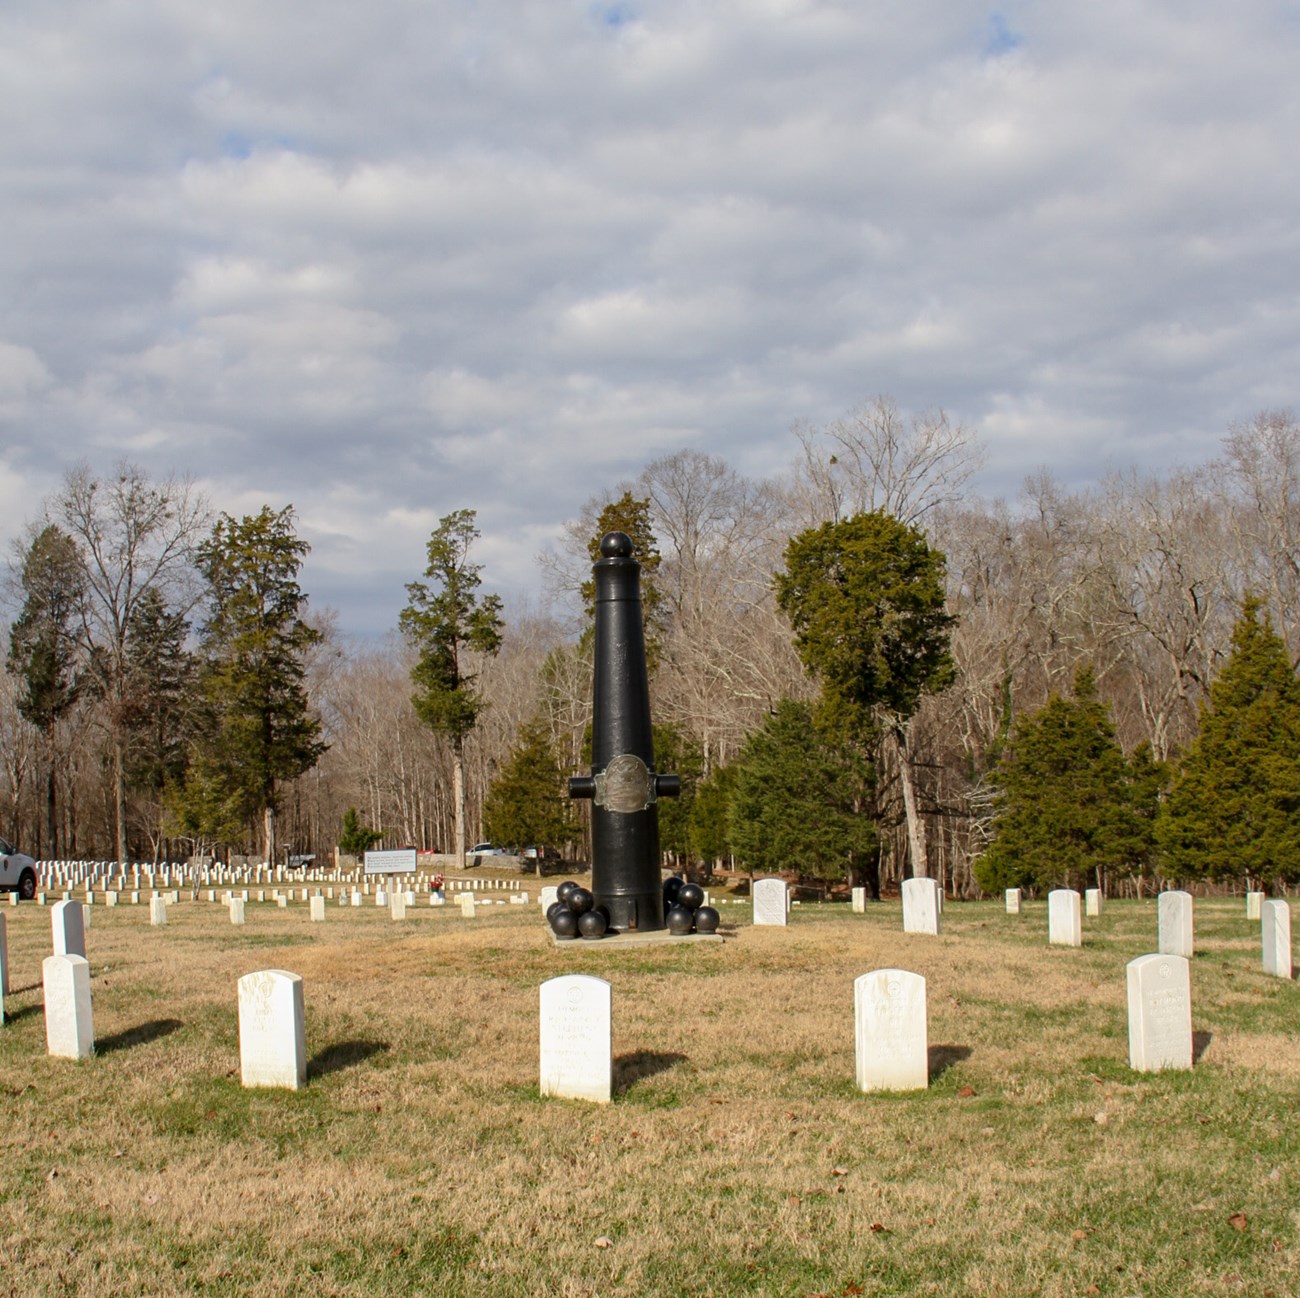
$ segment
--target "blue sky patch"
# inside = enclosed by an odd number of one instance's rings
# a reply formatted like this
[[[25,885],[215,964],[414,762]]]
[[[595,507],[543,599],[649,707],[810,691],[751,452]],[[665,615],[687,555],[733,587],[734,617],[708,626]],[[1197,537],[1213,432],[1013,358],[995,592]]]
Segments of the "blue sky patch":
[[[1007,17],[998,11],[990,16],[986,31],[985,57],[998,57],[1018,48],[1023,44],[1023,37],[1013,29]]]

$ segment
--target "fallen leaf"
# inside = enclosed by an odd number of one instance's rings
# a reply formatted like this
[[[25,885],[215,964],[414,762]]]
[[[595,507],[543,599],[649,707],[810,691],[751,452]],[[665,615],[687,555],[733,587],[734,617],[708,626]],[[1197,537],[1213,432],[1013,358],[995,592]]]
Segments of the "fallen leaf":
[[[864,1293],[863,1287],[855,1283],[849,1282],[841,1292],[849,1298],[856,1298]]]
[[[1228,1223],[1237,1231],[1245,1231],[1247,1227],[1247,1219],[1244,1213],[1239,1212],[1231,1215],[1228,1219]]]
[[[957,1098],[969,1098],[976,1094],[974,1087],[967,1085],[960,1088],[957,1093]]]
[[[1101,1291],[1099,1287],[1094,1283],[1088,1286],[1084,1292],[1088,1295],[1099,1295]]]
[[[873,1222],[870,1227],[870,1230],[874,1233],[882,1233],[886,1232],[886,1229],[881,1222]]]
[[[595,1247],[603,1249],[611,1247],[614,1242],[610,1237],[603,1236],[598,1238],[594,1241]]]
[[[792,1206],[795,1206],[801,1203],[800,1197],[794,1194],[787,1196],[787,1203]]]
[[[1072,1239],[1079,1242],[1087,1238],[1087,1231],[1083,1229],[1077,1229],[1072,1232]]]
[[[849,1174],[849,1169],[841,1166],[837,1166],[832,1169],[832,1176],[845,1176]]]

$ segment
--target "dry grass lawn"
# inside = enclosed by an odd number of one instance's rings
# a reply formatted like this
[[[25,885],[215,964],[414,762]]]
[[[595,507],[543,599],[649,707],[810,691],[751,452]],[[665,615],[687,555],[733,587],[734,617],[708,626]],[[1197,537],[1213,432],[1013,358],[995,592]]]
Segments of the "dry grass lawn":
[[[328,908],[326,924],[310,924],[306,906],[250,905],[247,926],[232,928],[221,905],[185,900],[154,930],[146,907],[95,908],[89,935],[97,1056],[81,1063],[46,1056],[39,981],[51,934],[47,909],[6,906],[11,976],[0,1040],[0,1294],[45,1295],[602,1295],[1142,1295],[1293,1296],[1300,1292],[1300,988],[1262,974],[1257,931],[1240,901],[1199,901],[1191,988],[1199,1061],[1189,1074],[1134,1075],[1127,1067],[1124,962],[1155,947],[1155,903],[1111,903],[1076,951],[1047,947],[1045,902],[1009,918],[994,904],[947,905],[942,938],[903,935],[897,902],[855,917],[845,906],[800,906],[787,930],[748,927],[748,908],[724,906],[725,944],[616,951],[582,942],[553,947],[535,906],[411,911],[401,924],[377,908]],[[596,973],[613,983],[616,1101],[606,1108],[538,1097],[538,984],[566,971]],[[927,977],[932,1081],[927,1093],[864,1096],[854,1089],[852,979],[882,965],[909,968]],[[309,1085],[300,1093],[244,1090],[239,1083],[235,980],[257,968],[288,968],[305,978]]]

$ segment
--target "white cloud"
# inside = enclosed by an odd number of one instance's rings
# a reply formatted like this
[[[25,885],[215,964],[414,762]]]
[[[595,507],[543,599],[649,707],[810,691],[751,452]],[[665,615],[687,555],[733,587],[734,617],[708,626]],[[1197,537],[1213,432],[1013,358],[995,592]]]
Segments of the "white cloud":
[[[990,13],[924,0],[908,6],[805,0],[522,6],[504,0],[354,3],[101,4],[36,0],[0,13],[0,71],[13,128],[1,135],[0,408],[10,480],[7,536],[71,461],[132,455],[155,472],[192,469],[229,513],[292,502],[314,547],[303,581],[349,623],[372,625],[422,566],[423,543],[442,513],[479,508],[483,553],[498,581],[527,589],[532,555],[589,496],[680,445],[716,452],[749,472],[769,472],[791,459],[790,423],[824,420],[881,391],[913,409],[940,406],[982,432],[995,485],[1017,481],[1030,455],[1080,482],[1127,458],[1209,455],[1232,419],[1300,401],[1298,175],[1287,165],[1300,125],[1293,85],[1300,30],[1266,2],[1041,7],[1016,0]]]

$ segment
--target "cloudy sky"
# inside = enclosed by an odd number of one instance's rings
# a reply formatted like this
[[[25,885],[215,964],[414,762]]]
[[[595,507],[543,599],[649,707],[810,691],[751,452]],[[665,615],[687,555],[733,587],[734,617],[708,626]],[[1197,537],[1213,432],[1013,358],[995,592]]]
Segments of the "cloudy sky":
[[[1300,7],[1291,0],[1090,0],[1089,4],[759,0],[309,0],[7,0],[0,16],[0,542],[17,537],[73,461],[107,469],[123,455],[156,475],[191,472],[218,508],[234,514],[293,503],[312,549],[302,583],[352,633],[391,628],[439,516],[463,506],[478,509],[486,583],[514,600],[538,595],[536,556],[587,498],[680,447],[707,451],[758,477],[792,460],[794,421],[825,422],[879,393],[912,411],[940,407],[976,431],[987,452],[983,491],[1010,495],[1040,465],[1079,485],[1116,466],[1199,462],[1213,455],[1231,422],[1300,401]]]

